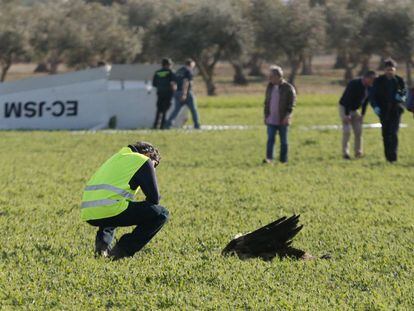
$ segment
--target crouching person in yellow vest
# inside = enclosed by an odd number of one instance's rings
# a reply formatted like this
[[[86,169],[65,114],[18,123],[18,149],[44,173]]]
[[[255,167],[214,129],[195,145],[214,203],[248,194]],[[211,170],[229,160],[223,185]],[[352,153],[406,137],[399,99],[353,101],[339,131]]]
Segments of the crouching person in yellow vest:
[[[122,149],[106,161],[91,178],[85,188],[82,201],[81,212],[81,219],[98,228],[95,241],[95,255],[109,257],[115,260],[132,256],[146,245],[165,224],[169,216],[168,210],[158,204],[160,199],[155,170],[160,161],[160,156],[158,150],[148,143],[138,142]],[[136,225],[135,229],[130,233],[123,235],[113,247],[114,237],[116,227],[132,226]],[[147,199],[143,202],[134,201],[140,188]]]

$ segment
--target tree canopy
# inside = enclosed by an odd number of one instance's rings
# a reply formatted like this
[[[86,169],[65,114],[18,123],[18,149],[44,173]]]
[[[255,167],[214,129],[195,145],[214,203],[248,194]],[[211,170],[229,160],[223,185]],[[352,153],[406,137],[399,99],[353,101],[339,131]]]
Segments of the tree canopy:
[[[194,59],[207,88],[208,94],[215,94],[214,72],[218,62],[226,61],[231,63],[235,71],[235,83],[245,83],[244,68],[251,66],[251,73],[260,74],[260,65],[264,62],[289,63],[289,79],[292,83],[302,67],[302,74],[312,74],[312,57],[320,53],[337,53],[337,66],[344,69],[344,81],[354,77],[354,70],[359,67],[361,72],[367,70],[370,58],[374,55],[385,57],[391,56],[406,64],[409,81],[414,50],[414,2],[405,0],[396,0],[391,2],[372,0],[212,0],[70,0],[0,0],[0,62],[3,81],[12,63],[24,60],[45,64],[50,73],[57,73],[59,64],[63,63],[70,67],[79,68],[94,66],[99,62],[117,63],[154,62],[165,56],[174,58],[179,63],[190,57]]]

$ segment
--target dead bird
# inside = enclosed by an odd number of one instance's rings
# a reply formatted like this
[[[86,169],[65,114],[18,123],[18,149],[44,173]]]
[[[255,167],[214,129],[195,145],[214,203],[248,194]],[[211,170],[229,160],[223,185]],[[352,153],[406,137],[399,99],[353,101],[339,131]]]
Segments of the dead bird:
[[[318,257],[312,255],[307,252],[291,246],[293,238],[300,232],[303,227],[303,225],[298,226],[300,215],[294,215],[288,218],[283,217],[267,225],[247,234],[237,236],[229,242],[222,252],[223,256],[236,255],[243,260],[251,258],[260,258],[266,261],[270,261],[275,257],[283,258],[287,257],[302,260],[312,260],[320,258],[325,259],[331,258],[332,257],[328,254]]]

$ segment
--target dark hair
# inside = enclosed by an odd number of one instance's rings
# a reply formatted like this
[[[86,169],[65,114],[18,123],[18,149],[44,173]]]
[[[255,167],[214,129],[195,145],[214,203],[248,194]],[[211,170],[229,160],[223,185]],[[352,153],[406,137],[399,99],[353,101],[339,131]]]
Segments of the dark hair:
[[[365,78],[375,78],[376,76],[376,72],[371,70],[368,71],[363,74],[364,79]]]
[[[397,66],[396,60],[395,62],[392,58],[389,58],[384,61],[384,65],[385,69],[387,67],[392,67],[396,68]]]
[[[130,145],[127,147],[129,147],[135,152],[137,152],[144,155],[148,157],[155,162],[155,168],[160,163],[161,157],[159,153],[158,149],[149,143],[145,142],[140,142],[140,141]]]
[[[172,60],[169,58],[163,58],[161,62],[162,66],[168,66],[172,65]]]
[[[194,61],[193,59],[189,58],[185,60],[185,64],[186,66],[190,66]]]

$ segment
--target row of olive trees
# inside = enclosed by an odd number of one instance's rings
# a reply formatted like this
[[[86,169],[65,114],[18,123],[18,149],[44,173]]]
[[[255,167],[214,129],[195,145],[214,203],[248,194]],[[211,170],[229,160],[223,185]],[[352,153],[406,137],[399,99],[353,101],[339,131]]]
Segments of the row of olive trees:
[[[155,61],[164,56],[171,56],[179,62],[188,57],[194,58],[209,95],[215,94],[214,72],[218,61],[228,61],[234,68],[236,83],[247,83],[245,72],[248,68],[251,74],[261,74],[260,65],[264,62],[286,62],[290,67],[288,79],[294,84],[297,73],[312,74],[312,60],[314,55],[328,52],[337,54],[337,68],[344,68],[344,79],[349,81],[354,75],[355,69],[366,70],[370,59],[375,54],[383,57],[392,56],[405,63],[410,84],[412,59],[414,44],[414,5],[412,1],[400,0],[389,2],[373,0],[190,0],[66,0],[20,1],[0,0],[0,62],[3,80],[13,61],[28,60],[43,63],[50,73],[55,73],[60,63],[64,63],[71,67],[82,68],[93,65],[100,61],[119,63]]]
[[[12,63],[21,60],[30,60],[45,64],[50,73],[56,73],[60,63],[64,63],[71,67],[78,68],[84,68],[95,64],[100,61],[119,63],[132,62],[141,49],[140,30],[135,27],[130,27],[128,17],[121,12],[122,7],[105,7],[98,3],[87,4],[80,0],[70,1],[43,1],[30,6],[20,5],[14,1],[0,1],[0,49],[1,81],[3,81]]]

